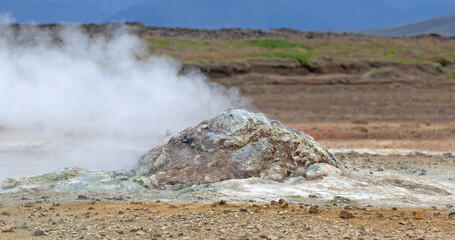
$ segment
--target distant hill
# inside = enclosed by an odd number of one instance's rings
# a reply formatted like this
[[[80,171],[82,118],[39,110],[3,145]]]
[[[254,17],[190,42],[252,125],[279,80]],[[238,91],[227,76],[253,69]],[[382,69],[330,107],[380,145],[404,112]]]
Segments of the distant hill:
[[[441,16],[449,14],[455,12],[455,0],[378,0],[403,12],[406,16],[407,20],[406,22],[414,22],[424,20]]]
[[[312,0],[231,0],[227,1],[219,0],[194,0],[190,1],[172,0],[148,0],[143,3],[118,12],[109,19],[113,21],[136,21],[151,25],[175,27],[204,28],[214,29],[227,27],[252,28],[260,28],[265,29],[282,27],[307,30],[359,30],[373,26],[382,27],[406,20],[401,12],[377,0],[320,0],[316,1]]]
[[[367,34],[387,36],[407,36],[425,34],[438,34],[448,36],[455,36],[455,13],[440,17],[418,22],[390,27],[381,29],[364,31],[363,33]]]
[[[400,24],[422,20],[455,12],[455,0],[292,0],[0,0],[0,13],[9,13],[20,23],[32,22],[39,23],[59,23],[63,22],[82,23],[129,22],[137,21],[148,25],[170,27],[206,28],[210,29],[229,28],[259,28],[263,29],[278,28],[291,28],[300,30],[339,31],[356,31],[368,29],[377,29]]]

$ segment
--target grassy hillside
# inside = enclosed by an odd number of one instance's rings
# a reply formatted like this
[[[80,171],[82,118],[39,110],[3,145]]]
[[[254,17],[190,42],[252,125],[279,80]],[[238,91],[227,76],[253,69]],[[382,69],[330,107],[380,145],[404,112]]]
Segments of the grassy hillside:
[[[337,37],[292,40],[274,39],[269,38],[261,39],[229,40],[217,39],[201,40],[179,37],[163,37],[151,36],[147,38],[150,50],[154,53],[170,55],[184,62],[222,62],[264,58],[293,59],[299,60],[303,64],[324,59],[349,60],[368,60],[387,61],[405,63],[431,63],[445,65],[449,62],[455,62],[455,39],[438,40],[432,37],[414,38],[389,38],[379,37],[345,36],[341,35]]]

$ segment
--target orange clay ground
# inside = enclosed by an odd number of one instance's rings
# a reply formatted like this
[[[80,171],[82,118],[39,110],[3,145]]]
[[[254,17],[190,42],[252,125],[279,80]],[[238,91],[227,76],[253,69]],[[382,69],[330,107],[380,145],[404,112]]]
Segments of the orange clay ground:
[[[452,239],[455,234],[455,215],[450,217],[451,210],[427,209],[380,209],[354,206],[340,207],[318,206],[316,211],[305,205],[283,204],[281,206],[254,202],[235,204],[229,202],[176,204],[156,202],[150,203],[95,203],[86,202],[75,204],[54,204],[50,203],[28,204],[17,206],[2,206],[1,211],[0,224],[4,230],[9,230],[8,226],[12,226],[12,232],[0,232],[0,239]]]

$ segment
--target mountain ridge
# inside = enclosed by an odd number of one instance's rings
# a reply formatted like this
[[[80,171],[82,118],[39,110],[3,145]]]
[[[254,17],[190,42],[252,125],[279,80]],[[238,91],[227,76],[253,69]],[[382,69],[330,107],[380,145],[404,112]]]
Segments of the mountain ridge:
[[[300,30],[338,31],[361,31],[367,29],[378,29],[438,16],[451,12],[455,12],[455,2],[448,0],[346,0],[342,1],[332,0],[321,0],[317,1],[309,0],[232,0],[228,1],[218,0],[193,0],[189,1],[169,0],[67,0],[1,0],[0,5],[0,13],[9,13],[19,23],[26,23],[33,22],[38,24],[55,23],[93,23],[124,22],[139,22],[149,25],[167,27],[205,28],[209,29],[232,28],[257,28],[261,29],[282,28],[290,28]]]
[[[287,0],[283,1],[271,0],[252,0],[248,1],[232,0],[227,4],[219,4],[220,0],[198,0],[183,2],[176,0],[169,0],[165,2],[158,0],[148,0],[139,5],[121,11],[112,16],[110,20],[125,20],[141,22],[146,24],[159,26],[215,29],[220,28],[257,28],[266,29],[283,27],[304,30],[359,30],[376,26],[389,26],[395,22],[402,22],[401,12],[376,0],[372,0],[367,3],[361,0],[347,0],[342,2],[330,0],[321,0],[316,3],[310,0]],[[384,18],[381,12],[388,12],[390,17]],[[347,13],[338,11],[343,7],[347,9]],[[326,14],[320,14],[323,10]],[[362,9],[360,12],[356,7]],[[174,14],[169,14],[172,10]],[[347,14],[351,18],[346,18]]]
[[[367,34],[385,36],[408,36],[430,34],[437,34],[447,36],[455,36],[455,13],[450,14],[439,17],[421,21],[384,28],[364,31],[361,33]]]

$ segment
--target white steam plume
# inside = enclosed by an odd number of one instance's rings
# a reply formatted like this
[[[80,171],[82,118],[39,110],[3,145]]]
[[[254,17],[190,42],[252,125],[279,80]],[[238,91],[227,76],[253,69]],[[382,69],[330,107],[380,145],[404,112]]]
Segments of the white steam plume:
[[[166,57],[149,57],[146,44],[134,35],[128,34],[123,30],[114,31],[112,37],[108,38],[101,36],[90,37],[77,27],[65,27],[58,31],[58,37],[50,31],[41,30],[35,26],[22,26],[19,30],[3,23],[0,32],[0,178],[53,170],[67,166],[86,167],[98,170],[110,170],[132,166],[142,152],[156,144],[160,136],[168,129],[174,133],[181,130],[232,106],[243,106],[247,105],[235,89],[228,90],[221,86],[209,82],[204,75],[195,70],[181,74],[181,64],[174,60]]]

